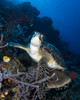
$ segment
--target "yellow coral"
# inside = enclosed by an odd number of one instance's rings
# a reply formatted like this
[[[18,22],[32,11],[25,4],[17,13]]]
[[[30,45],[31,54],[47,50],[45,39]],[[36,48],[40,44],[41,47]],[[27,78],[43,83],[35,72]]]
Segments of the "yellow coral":
[[[1,97],[4,98],[6,96],[3,94],[1,94]]]
[[[10,57],[6,56],[4,56],[3,59],[4,62],[8,62],[12,59]]]

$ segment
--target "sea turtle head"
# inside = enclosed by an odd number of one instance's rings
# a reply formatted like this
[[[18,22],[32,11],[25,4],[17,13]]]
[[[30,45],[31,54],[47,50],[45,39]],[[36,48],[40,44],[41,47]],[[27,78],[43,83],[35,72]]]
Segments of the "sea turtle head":
[[[32,37],[31,40],[31,44],[35,46],[40,47],[43,40],[43,35],[38,32],[35,32]]]

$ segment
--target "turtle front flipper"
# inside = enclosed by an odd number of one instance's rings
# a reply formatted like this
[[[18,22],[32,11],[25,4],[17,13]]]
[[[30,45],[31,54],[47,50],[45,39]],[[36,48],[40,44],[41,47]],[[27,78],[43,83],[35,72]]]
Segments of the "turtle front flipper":
[[[14,47],[22,49],[26,51],[29,49],[27,47],[23,47],[25,46],[18,43],[9,42],[8,45]]]

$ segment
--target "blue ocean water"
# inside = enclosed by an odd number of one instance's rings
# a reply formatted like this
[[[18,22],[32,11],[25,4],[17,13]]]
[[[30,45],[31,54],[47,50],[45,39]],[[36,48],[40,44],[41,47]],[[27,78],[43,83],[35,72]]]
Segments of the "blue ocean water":
[[[40,17],[47,16],[51,18],[53,20],[53,24],[54,28],[59,30],[60,31],[60,35],[61,39],[69,43],[69,49],[75,53],[80,53],[80,44],[79,46],[80,40],[80,0],[8,0],[14,2],[15,4],[25,2],[23,1],[31,2],[32,5],[37,8],[40,12],[39,18]]]

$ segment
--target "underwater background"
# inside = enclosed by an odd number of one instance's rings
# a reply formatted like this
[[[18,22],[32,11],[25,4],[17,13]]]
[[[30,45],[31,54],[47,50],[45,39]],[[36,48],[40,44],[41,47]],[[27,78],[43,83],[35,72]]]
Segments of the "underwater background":
[[[80,100],[80,0],[0,0],[0,100]],[[44,34],[44,40],[49,43],[50,43],[56,47],[61,53],[66,65],[66,70],[67,75],[71,78],[71,83],[66,86],[61,87],[59,88],[48,90],[47,92],[43,91],[38,93],[37,92],[38,85],[41,86],[41,89],[45,90],[46,85],[47,83],[46,79],[42,76],[44,80],[40,80],[39,83],[35,85],[36,81],[36,77],[35,73],[37,64],[31,59],[27,53],[23,50],[11,47],[8,44],[9,42],[18,43],[26,46],[29,43],[32,36],[35,31],[39,32],[43,34]],[[59,78],[59,74],[65,76],[65,71],[58,71],[60,72],[54,71],[57,75],[58,72],[58,76]],[[42,69],[38,71],[40,71],[44,72],[45,68],[45,67]],[[39,93],[42,93],[41,94],[44,98],[39,97]],[[42,87],[44,85],[40,83],[42,82],[46,83],[44,87]],[[48,96],[44,96],[45,93]],[[63,77],[61,76],[61,77],[63,81]]]
[[[14,1],[10,0],[8,1],[12,1],[15,4],[25,2],[23,1],[27,1],[31,2],[32,5],[37,8],[40,12],[39,16],[41,17],[46,16],[52,19],[54,28],[59,30],[61,39],[67,42],[68,44],[69,42],[69,46],[70,50],[74,52],[75,53],[79,53],[80,55],[80,46],[77,44],[80,43],[80,12],[79,14],[80,10],[80,0],[75,1],[77,0],[12,0]]]

